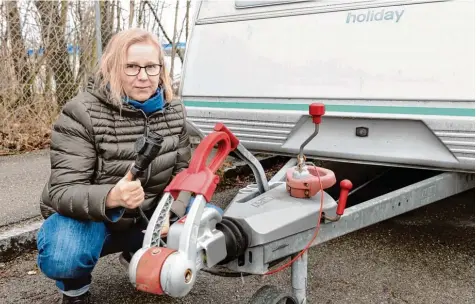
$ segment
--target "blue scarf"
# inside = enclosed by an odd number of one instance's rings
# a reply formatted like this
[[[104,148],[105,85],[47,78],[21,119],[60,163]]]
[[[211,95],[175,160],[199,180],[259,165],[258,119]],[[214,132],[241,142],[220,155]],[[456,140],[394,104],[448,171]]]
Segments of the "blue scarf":
[[[155,94],[153,95],[147,100],[143,102],[139,102],[135,100],[128,98],[124,101],[126,102],[134,107],[143,111],[148,115],[162,109],[164,105],[163,90],[160,89],[162,88],[158,88]]]

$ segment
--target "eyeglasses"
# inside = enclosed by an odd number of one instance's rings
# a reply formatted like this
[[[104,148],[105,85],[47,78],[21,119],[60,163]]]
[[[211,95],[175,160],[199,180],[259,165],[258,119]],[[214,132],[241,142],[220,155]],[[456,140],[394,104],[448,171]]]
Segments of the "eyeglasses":
[[[124,70],[126,75],[131,76],[135,76],[139,74],[142,68],[144,68],[148,76],[155,76],[159,74],[161,69],[162,64],[154,64],[145,66],[141,66],[132,64],[127,64]]]

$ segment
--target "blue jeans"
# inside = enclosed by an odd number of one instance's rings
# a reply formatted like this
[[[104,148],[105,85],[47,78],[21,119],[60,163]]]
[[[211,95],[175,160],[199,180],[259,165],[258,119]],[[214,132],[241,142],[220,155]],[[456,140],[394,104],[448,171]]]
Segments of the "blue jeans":
[[[144,227],[138,224],[128,231],[122,232],[111,232],[103,222],[81,221],[55,213],[46,219],[39,230],[37,236],[37,245],[38,251],[37,262],[38,266],[47,277],[56,281],[56,286],[64,293],[71,296],[79,295],[87,291],[92,280],[91,274],[100,257],[110,254],[123,251],[134,252],[141,248],[144,235],[142,231]],[[206,207],[213,207],[223,214],[221,209],[208,203]],[[192,198],[187,208],[187,213],[193,202]]]

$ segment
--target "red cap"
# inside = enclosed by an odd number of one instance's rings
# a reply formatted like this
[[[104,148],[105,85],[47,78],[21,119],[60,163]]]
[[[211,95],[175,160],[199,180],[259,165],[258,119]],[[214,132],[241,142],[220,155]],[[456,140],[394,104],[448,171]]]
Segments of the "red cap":
[[[325,113],[325,105],[322,103],[312,103],[309,107],[309,113],[313,118],[313,123],[319,124],[320,122],[321,124],[321,118]]]
[[[336,212],[336,214],[340,216],[343,214],[346,207],[348,195],[353,186],[350,180],[345,179],[340,182],[340,193],[339,200]]]
[[[342,189],[351,190],[353,186],[350,180],[345,179],[340,182],[340,186]]]

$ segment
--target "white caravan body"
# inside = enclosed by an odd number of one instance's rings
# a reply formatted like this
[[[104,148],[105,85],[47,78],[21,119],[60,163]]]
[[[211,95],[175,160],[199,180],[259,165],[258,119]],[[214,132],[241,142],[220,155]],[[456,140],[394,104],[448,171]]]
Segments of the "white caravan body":
[[[326,114],[322,121],[319,133],[303,150],[307,157],[349,162],[434,169],[448,171],[475,171],[475,78],[474,74],[475,52],[474,1],[392,1],[388,0],[362,1],[331,0],[311,1],[242,1],[238,0],[214,1],[202,0],[198,5],[193,27],[186,51],[180,90],[180,97],[186,106],[188,118],[205,134],[210,133],[217,122],[223,122],[241,141],[251,151],[297,156],[301,144],[315,130],[307,110],[311,103],[318,102],[326,104]]]

